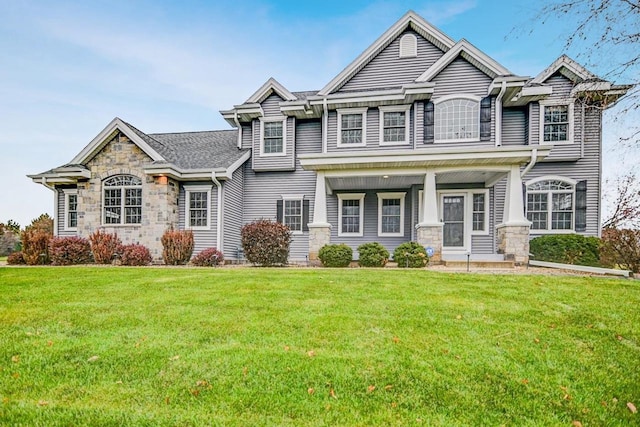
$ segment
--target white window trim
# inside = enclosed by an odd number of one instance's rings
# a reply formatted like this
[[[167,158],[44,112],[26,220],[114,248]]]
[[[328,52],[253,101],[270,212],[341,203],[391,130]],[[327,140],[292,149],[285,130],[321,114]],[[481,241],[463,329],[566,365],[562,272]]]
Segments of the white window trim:
[[[367,112],[368,108],[364,107],[365,108],[349,108],[337,109],[337,147],[341,148],[356,147],[362,147],[366,146]],[[342,133],[341,135],[342,127],[341,121],[342,115],[346,115],[348,114],[362,114],[362,142],[358,144],[352,143],[342,143]]]
[[[78,193],[77,189],[63,189],[64,199],[64,230],[69,231],[77,231],[77,227],[71,227],[67,224],[69,224],[69,195],[76,195],[76,198]],[[76,209],[76,223],[78,218],[77,213],[78,212]],[[77,198],[77,206],[79,201]]]
[[[434,132],[434,143],[450,143],[473,142],[480,142],[480,118],[481,110],[480,105],[482,98],[474,95],[466,94],[457,94],[455,95],[449,95],[441,97],[433,101],[434,105],[434,126],[436,125],[438,120],[437,109],[437,105],[443,102],[455,99],[466,99],[476,101],[478,104],[478,114],[477,118],[478,128],[478,138],[469,138],[447,139],[435,139],[435,129]]]
[[[275,116],[273,117],[259,117],[260,125],[260,157],[283,157],[287,155],[287,116]],[[283,151],[280,153],[264,153],[264,122],[282,122],[283,129],[283,133],[282,137],[283,141]]]
[[[411,105],[396,105],[392,106],[379,106],[379,145],[382,146],[407,145],[410,141],[410,113]],[[404,141],[396,141],[384,142],[384,114],[388,112],[405,112],[405,137]]]
[[[338,236],[346,236],[361,237],[363,236],[364,216],[364,205],[365,193],[341,193],[337,195],[338,197]],[[342,221],[342,214],[343,200],[360,200],[360,206],[359,231],[358,233],[348,232],[343,232]]]
[[[447,195],[452,194],[465,195],[466,199],[468,200],[465,215],[465,223],[469,225],[469,235],[489,235],[489,218],[491,210],[489,208],[489,202],[490,189],[481,189],[457,190],[453,189],[451,190],[441,190],[437,191],[438,199],[438,209],[441,216],[442,208],[440,204],[441,197],[443,194]],[[473,194],[485,194],[485,219],[484,230],[473,230]],[[418,190],[418,217],[422,219],[423,205],[423,190]]]
[[[126,192],[121,192],[121,196],[122,200],[121,205],[122,210],[121,217],[121,222],[117,223],[106,223],[105,208],[105,189],[104,182],[116,175],[112,175],[104,179],[101,184],[101,219],[103,227],[140,227],[142,224],[142,216],[140,223],[125,223],[125,208],[124,201]],[[118,188],[122,190],[128,189],[139,188],[142,190],[142,196],[141,215],[144,211],[144,179],[132,174],[116,174],[119,175],[127,175],[132,176],[141,180],[143,185],[137,186],[131,186],[131,185],[112,187],[114,188]]]
[[[574,143],[574,100],[539,100],[539,145],[569,145]],[[567,140],[563,141],[544,141],[544,109],[548,106],[558,106],[560,105],[564,105],[568,106],[568,121]]]
[[[184,211],[185,225],[185,229],[194,230],[211,230],[211,206],[212,202],[211,195],[212,185],[189,185],[184,187],[185,195]],[[204,226],[190,226],[190,194],[196,192],[207,192],[207,215],[206,213],[207,224]]]
[[[547,229],[538,229],[530,228],[530,234],[576,234],[575,225],[576,209],[575,205],[576,201],[576,189],[577,181],[570,178],[554,175],[548,175],[529,180],[525,184],[525,217],[528,213],[528,194],[551,194],[555,193],[572,194],[572,218],[571,229],[552,229],[552,198],[548,197],[547,204]],[[555,180],[564,182],[573,186],[572,190],[535,190],[529,191],[528,186],[540,181],[547,181],[549,180]]]
[[[377,193],[378,201],[378,237],[386,237],[393,236],[404,237],[405,223],[405,200],[406,192],[389,193],[385,193]],[[383,200],[386,199],[400,199],[400,232],[396,233],[382,233],[382,214]]]
[[[295,235],[303,235],[304,226],[303,222],[304,216],[304,195],[288,194],[282,194],[281,197],[283,202],[282,205],[282,224],[286,225],[285,220],[286,209],[285,202],[288,201],[300,201],[300,218],[301,230],[291,230],[291,233]]]

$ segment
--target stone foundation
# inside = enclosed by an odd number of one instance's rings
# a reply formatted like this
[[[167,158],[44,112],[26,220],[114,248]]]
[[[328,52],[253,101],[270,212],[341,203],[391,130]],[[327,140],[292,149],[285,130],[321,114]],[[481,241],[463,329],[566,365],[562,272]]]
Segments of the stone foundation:
[[[519,226],[499,225],[496,229],[497,233],[498,253],[503,254],[506,261],[512,261],[517,265],[522,265],[528,263],[529,257],[529,226]]]
[[[423,246],[433,248],[434,252],[433,256],[429,259],[430,263],[440,263],[442,260],[442,235],[443,225],[422,225],[418,224],[416,227],[417,231],[417,242]]]
[[[313,265],[318,263],[318,254],[320,249],[325,245],[330,243],[331,231],[331,225],[325,226],[327,225],[316,226],[310,223],[309,228],[309,262]]]

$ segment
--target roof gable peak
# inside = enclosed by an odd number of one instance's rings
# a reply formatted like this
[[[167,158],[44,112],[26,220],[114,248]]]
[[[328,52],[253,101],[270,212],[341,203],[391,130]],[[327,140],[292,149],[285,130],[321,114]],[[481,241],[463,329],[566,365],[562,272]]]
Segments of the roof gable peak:
[[[531,83],[543,83],[555,73],[559,72],[573,82],[578,83],[588,80],[600,80],[597,76],[589,71],[577,62],[569,57],[565,54],[563,54],[552,63],[552,64],[531,80]]]
[[[252,95],[244,103],[260,103],[266,99],[273,91],[286,101],[292,101],[298,98],[294,95],[275,79],[271,77]]]

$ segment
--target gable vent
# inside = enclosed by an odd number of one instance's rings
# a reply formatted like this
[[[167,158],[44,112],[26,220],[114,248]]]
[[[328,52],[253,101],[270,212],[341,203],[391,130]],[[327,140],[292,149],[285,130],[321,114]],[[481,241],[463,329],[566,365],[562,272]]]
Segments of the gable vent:
[[[417,37],[413,34],[406,34],[402,36],[400,41],[399,56],[400,58],[409,57],[417,57]]]

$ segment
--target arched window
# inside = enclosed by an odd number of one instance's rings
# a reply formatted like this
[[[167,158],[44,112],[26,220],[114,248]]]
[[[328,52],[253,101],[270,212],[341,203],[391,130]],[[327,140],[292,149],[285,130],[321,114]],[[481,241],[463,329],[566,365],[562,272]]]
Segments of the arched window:
[[[142,199],[142,182],[139,178],[129,175],[116,175],[106,179],[103,183],[103,223],[120,225],[129,224],[141,224]]]
[[[575,187],[574,183],[557,178],[558,179],[543,179],[528,183],[526,188],[527,192],[527,219],[532,222],[531,230],[545,230],[549,231],[558,230],[573,230],[574,226],[574,201]]]
[[[480,120],[480,100],[478,99],[457,97],[444,100],[435,103],[435,126],[434,133],[435,141],[475,141],[479,140]]]
[[[399,55],[400,58],[409,57],[417,57],[417,37],[413,34],[409,33],[402,36],[400,40]]]

